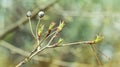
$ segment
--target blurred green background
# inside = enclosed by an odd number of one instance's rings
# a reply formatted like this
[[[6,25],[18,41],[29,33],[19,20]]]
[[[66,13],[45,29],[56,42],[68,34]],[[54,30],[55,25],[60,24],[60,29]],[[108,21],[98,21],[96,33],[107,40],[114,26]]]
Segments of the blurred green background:
[[[40,22],[46,24],[46,29],[50,23],[51,22],[55,22],[58,24],[60,20],[64,20],[65,22],[65,26],[60,35],[64,40],[64,44],[65,43],[80,41],[93,40],[98,33],[102,33],[104,37],[104,39],[101,43],[97,44],[96,43],[96,47],[108,56],[110,57],[110,60],[109,60],[97,51],[96,51],[103,65],[103,67],[119,67],[120,65],[120,58],[119,60],[120,54],[120,7],[119,9],[120,4],[120,0],[57,0],[59,1],[52,6],[45,12],[45,17]],[[26,12],[29,10],[33,11],[37,8],[42,8],[56,0],[0,0],[0,41],[0,67],[13,67],[18,63],[25,58],[24,54],[26,53],[24,52],[30,52],[33,50],[34,46],[34,40],[30,32],[29,24],[28,23],[19,25],[19,27],[8,33],[3,37],[2,38],[2,33],[3,33],[8,29],[15,24],[22,18],[24,18],[25,15],[26,17]],[[40,60],[36,60],[32,59],[31,61],[21,67],[98,67],[98,63],[95,57],[94,53],[93,53],[88,45],[83,44],[81,45],[75,45],[63,47],[47,49],[42,52],[38,55],[41,58],[37,58]],[[37,16],[32,19],[32,25],[35,29],[35,26],[38,21],[38,17]],[[19,48],[17,49],[23,50],[24,53],[20,53],[16,48]],[[17,47],[15,48],[7,45],[11,45],[15,47]]]

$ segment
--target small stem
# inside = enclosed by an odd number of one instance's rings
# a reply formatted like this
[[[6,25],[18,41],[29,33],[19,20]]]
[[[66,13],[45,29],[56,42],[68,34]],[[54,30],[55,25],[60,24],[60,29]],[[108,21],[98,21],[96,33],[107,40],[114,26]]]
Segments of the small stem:
[[[29,56],[30,57],[35,51],[36,53],[38,46],[39,48],[41,44],[49,37],[55,33],[54,31],[53,33],[52,33],[48,36],[40,41],[39,45],[37,45],[37,47],[33,50]]]
[[[38,30],[40,22],[40,17],[36,26],[36,39],[39,46],[39,41],[38,34]]]
[[[16,67],[20,67],[22,65],[26,63],[30,60],[31,60],[31,58],[40,52],[47,48],[46,46],[38,50],[32,54],[28,57],[26,58],[18,64],[17,63]]]
[[[46,46],[49,46],[50,44],[56,36],[58,34],[58,30],[57,32],[56,30],[53,36],[50,40]]]
[[[84,44],[86,42],[75,42],[73,43],[63,44],[59,46],[68,46],[78,44]]]
[[[96,51],[93,45],[92,44],[90,45],[96,58],[98,63],[100,66],[101,67],[102,67],[102,64],[99,59],[96,53]]]
[[[95,46],[93,44],[93,47],[97,50],[102,54],[103,54],[103,57],[104,55],[107,59],[111,59],[109,57],[100,50]]]
[[[51,32],[53,33],[49,34],[49,36],[46,36],[41,40],[39,45],[40,45],[47,39],[54,34],[55,34],[55,32]],[[46,35],[47,35],[47,34],[46,33]]]
[[[41,18],[40,20],[40,17],[36,26],[36,38],[38,35],[38,30]]]
[[[42,48],[37,50],[37,51],[32,54],[31,55],[30,57],[29,55],[29,59],[30,59],[37,54],[42,51],[46,48],[48,48],[46,46]]]
[[[28,17],[30,26],[30,29],[33,36],[35,39],[35,33],[34,35],[32,27],[30,17]]]
[[[65,44],[63,44],[57,47],[63,46],[67,46],[79,44],[91,44],[89,43],[95,44],[91,41],[84,41],[80,42],[77,42]]]

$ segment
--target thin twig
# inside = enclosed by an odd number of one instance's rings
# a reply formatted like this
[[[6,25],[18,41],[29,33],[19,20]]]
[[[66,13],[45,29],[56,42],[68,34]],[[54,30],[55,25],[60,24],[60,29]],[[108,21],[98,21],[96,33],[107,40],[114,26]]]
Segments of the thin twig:
[[[56,36],[58,32],[56,30],[55,33],[46,46],[49,46],[50,44]]]
[[[38,50],[28,57],[26,58],[22,61],[16,65],[16,67],[20,67],[22,65],[26,63],[34,56],[40,52],[47,48],[46,46],[44,47],[39,50]]]
[[[93,45],[91,43],[90,47],[91,47],[94,54],[96,58],[98,63],[100,66],[101,67],[102,67],[102,63],[101,63],[99,58],[98,57],[96,53],[96,51]]]
[[[63,44],[59,45],[58,47],[65,46],[75,45],[82,44],[94,44],[94,42],[92,41],[83,41],[79,42],[75,42],[73,43]]]
[[[36,26],[36,37],[38,37],[38,30],[41,18],[40,20],[40,17]]]
[[[30,17],[28,17],[29,21],[30,29],[32,34],[34,38],[36,38],[34,33],[33,30],[31,23],[31,21]]]
[[[37,46],[31,53],[28,57],[30,57],[33,53],[37,51],[38,47],[39,49],[41,45],[37,45]],[[39,44],[42,44],[44,41],[45,40],[49,37],[55,33],[54,31],[53,33],[52,33],[47,37],[42,40],[41,40]]]
[[[40,17],[36,26],[36,39],[38,44],[37,44],[38,46],[40,42],[39,39],[38,34],[38,30],[41,18],[40,20]]]
[[[97,50],[104,56],[109,60],[110,58],[100,50],[95,46],[93,45],[96,50]]]
[[[39,46],[41,46],[42,43],[47,39],[54,34],[56,33],[54,32],[52,32],[52,33],[48,35],[47,33],[45,36],[40,42]],[[46,36],[47,35],[49,36]]]

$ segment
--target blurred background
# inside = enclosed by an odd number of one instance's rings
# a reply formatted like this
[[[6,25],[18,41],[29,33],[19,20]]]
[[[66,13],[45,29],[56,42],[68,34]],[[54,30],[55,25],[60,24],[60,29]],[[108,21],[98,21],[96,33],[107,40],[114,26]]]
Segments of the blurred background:
[[[26,20],[26,12],[30,10],[34,13],[34,14],[36,14],[37,9],[43,9],[46,8],[45,10],[45,15],[43,19],[42,17],[41,23],[44,23],[47,30],[49,23],[51,22],[55,22],[58,24],[60,20],[64,20],[65,22],[65,26],[60,35],[64,40],[63,44],[64,43],[67,43],[81,41],[93,40],[95,38],[96,34],[100,33],[104,36],[104,40],[100,43],[96,44],[96,47],[108,56],[111,59],[107,59],[103,54],[100,54],[96,49],[96,52],[101,61],[103,65],[103,67],[119,67],[120,65],[120,37],[119,32],[120,34],[120,7],[119,9],[120,4],[120,0],[57,0],[57,2],[53,3],[56,0],[0,0],[0,67],[13,67],[18,63],[24,59],[33,49],[34,47],[34,40],[30,32],[29,23],[28,25],[28,20]],[[96,59],[94,54],[89,45],[82,44],[80,45],[75,45],[56,48],[52,48],[44,50],[44,51],[37,55],[40,57],[33,58],[33,59],[21,67],[98,67],[99,65]],[[32,19],[32,25],[34,29],[38,21],[38,17],[35,15]],[[54,5],[48,5],[52,3]],[[45,7],[49,7],[50,8],[47,8]]]

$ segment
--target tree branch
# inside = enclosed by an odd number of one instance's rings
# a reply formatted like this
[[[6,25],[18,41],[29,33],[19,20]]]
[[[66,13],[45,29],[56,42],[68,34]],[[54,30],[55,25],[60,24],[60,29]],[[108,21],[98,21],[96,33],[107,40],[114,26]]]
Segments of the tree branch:
[[[18,67],[19,67],[31,60],[32,56],[33,57],[42,51],[48,48],[49,48],[62,47],[67,46],[79,44],[91,44],[91,45],[96,43],[93,41],[81,41],[83,42],[78,42],[65,44],[62,44],[58,46],[59,45],[50,45],[52,46],[47,45],[39,49],[37,47],[37,50],[33,53],[31,54],[22,61],[15,66]]]

